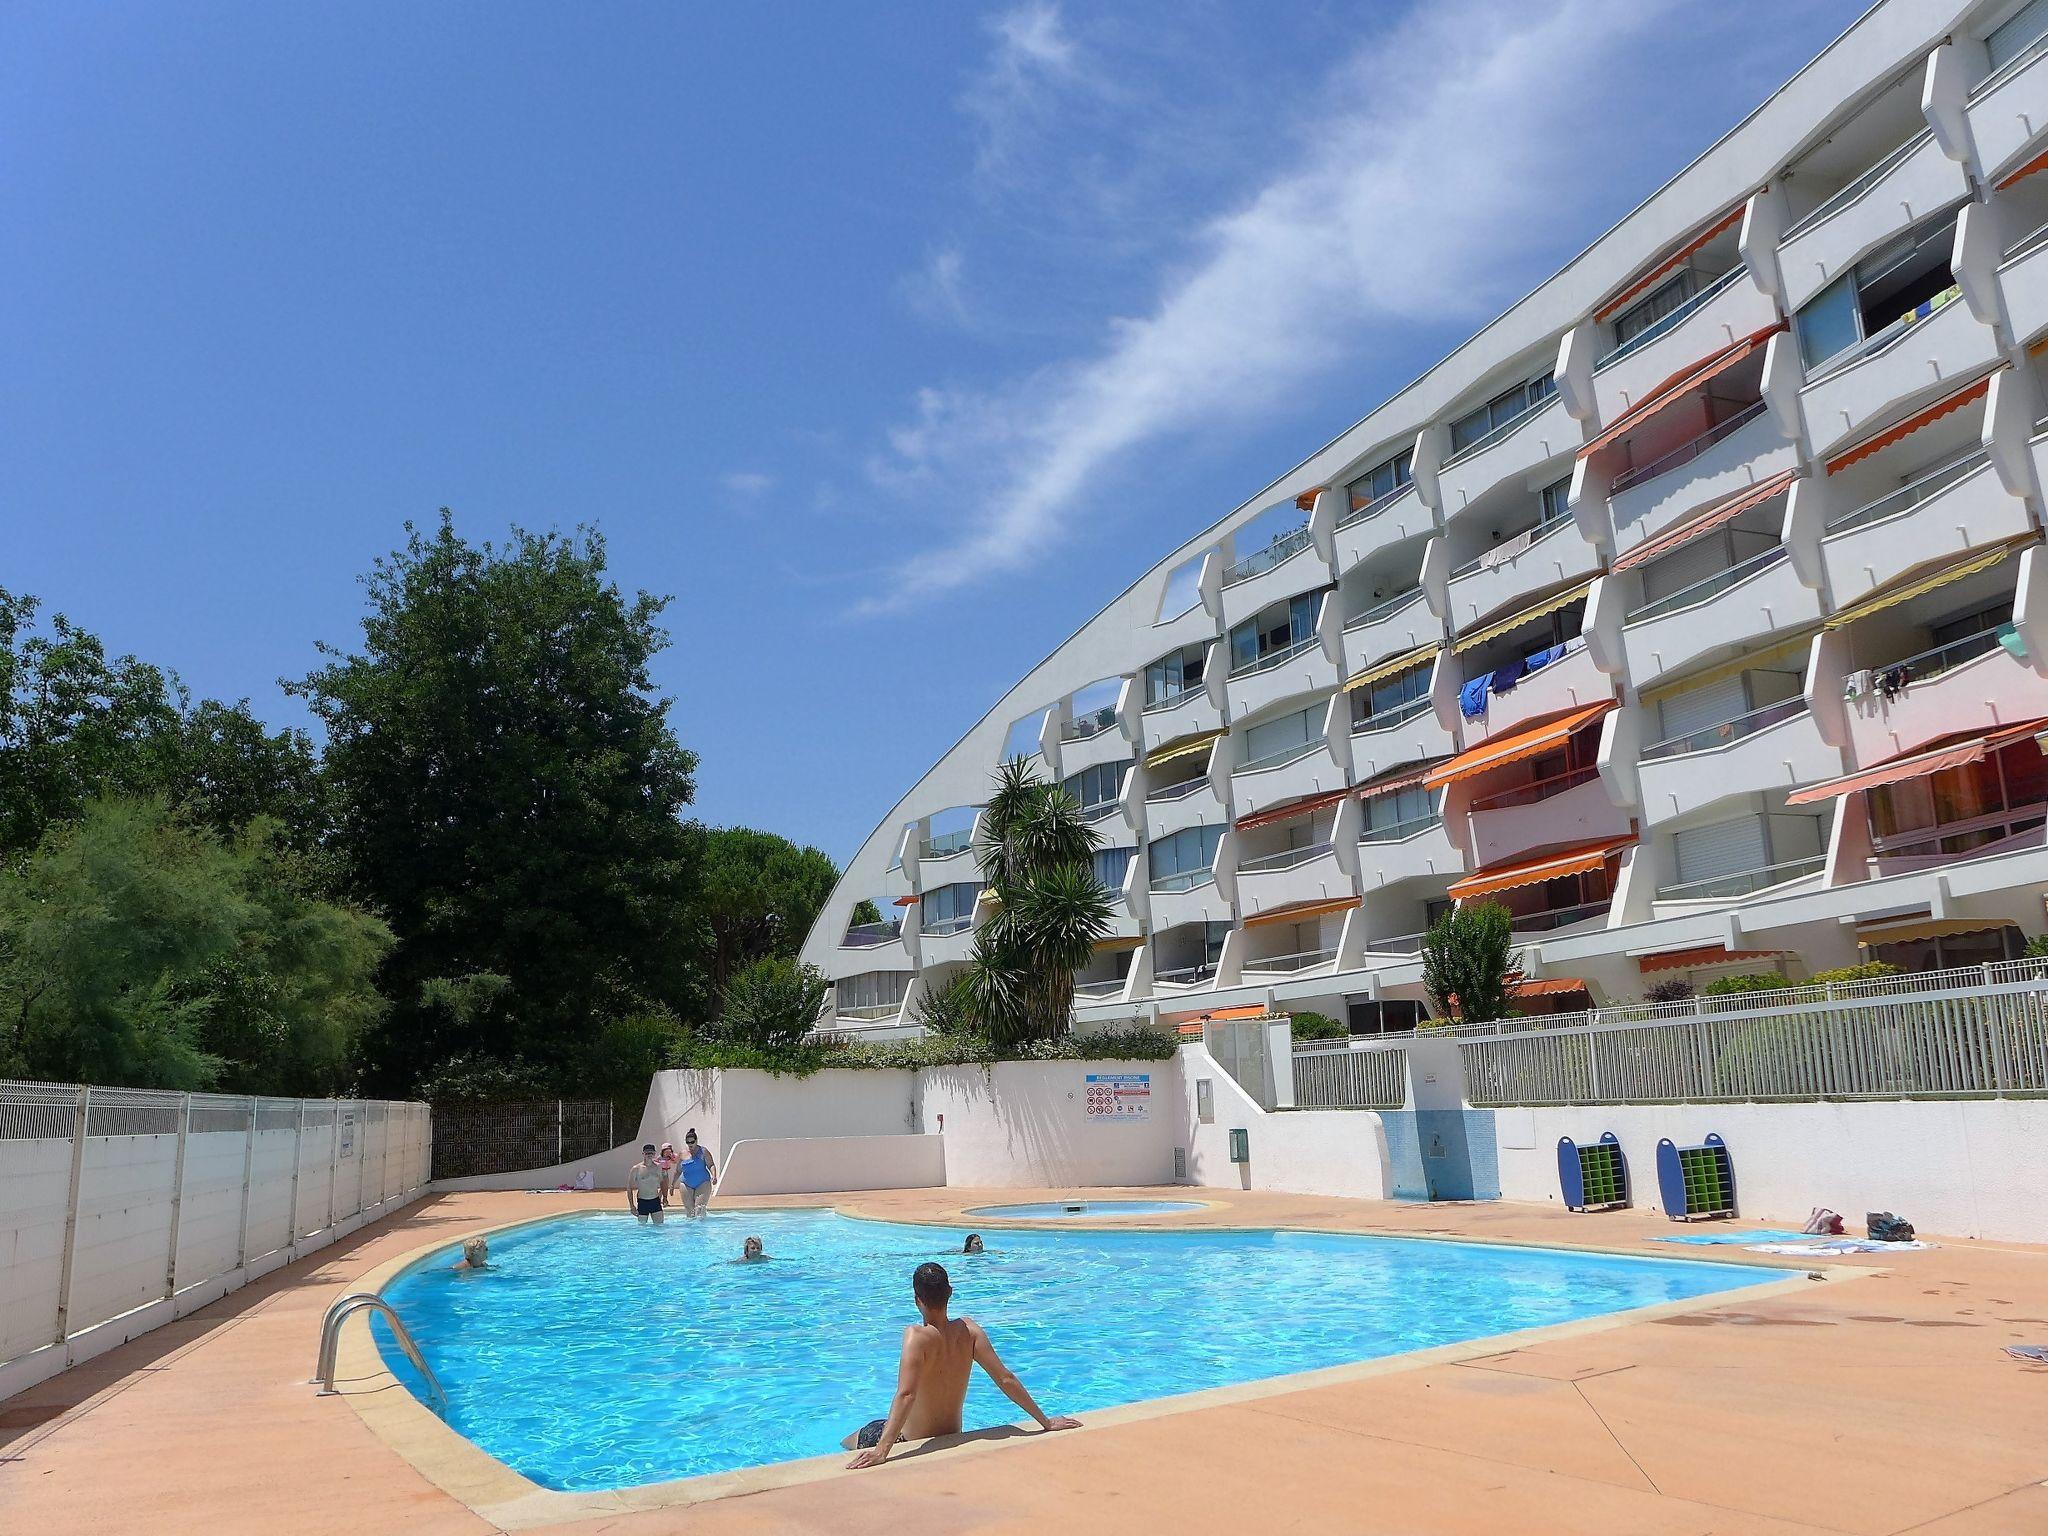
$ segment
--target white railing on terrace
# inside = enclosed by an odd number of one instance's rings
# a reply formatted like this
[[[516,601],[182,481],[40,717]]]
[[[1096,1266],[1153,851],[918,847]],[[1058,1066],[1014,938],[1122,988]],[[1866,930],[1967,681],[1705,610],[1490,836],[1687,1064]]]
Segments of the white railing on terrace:
[[[1458,1029],[1469,1104],[1479,1106],[1994,1097],[2048,1093],[2048,960],[2027,959],[1938,972],[1609,1009]]]
[[[1905,658],[1869,669],[1876,676],[1902,668],[1906,670],[1908,687],[1934,680],[1962,665],[2001,647],[2004,637],[2017,634],[2016,626],[2007,622]]]
[[[1282,648],[1257,656],[1251,661],[1232,668],[1228,675],[1233,679],[1254,675],[1279,666],[1319,644],[1319,637],[1312,634],[1307,637]]]
[[[1570,512],[1566,511],[1534,524],[1527,532],[1531,535],[1529,543],[1515,554],[1494,562],[1495,566],[1509,565],[1531,552],[1551,536],[1575,521]],[[1446,580],[1456,581],[1489,567],[1486,552],[1452,570]],[[1519,531],[1507,538],[1521,537]]]
[[[1861,197],[1901,163],[1932,138],[1932,128],[1917,134],[1887,154],[1868,170],[1854,179],[1796,222],[1779,237],[1780,245],[1812,229]]]
[[[900,921],[882,921],[849,927],[841,941],[840,948],[862,948],[878,946],[892,942],[899,938],[901,933]]]
[[[1541,932],[1567,926],[1596,917],[1605,917],[1611,909],[1611,898],[1594,902],[1533,913],[1512,915],[1511,926],[1513,932]]]
[[[1406,1046],[1361,1045],[1339,1041],[1298,1043],[1293,1050],[1294,1095],[1296,1108],[1399,1109],[1406,1103]]]
[[[1912,509],[1989,462],[1988,452],[1979,447],[1973,449],[1922,475],[1902,488],[1828,521],[1824,527],[1824,534],[1833,535],[1892,517]]]
[[[1343,627],[1346,632],[1364,627],[1379,620],[1390,616],[1412,605],[1424,596],[1424,590],[1418,585],[1395,595],[1374,605],[1346,622]]]
[[[1375,516],[1386,509],[1399,498],[1413,489],[1413,482],[1404,483],[1360,506],[1353,507],[1336,523],[1335,527],[1342,528]]]
[[[1550,776],[1471,800],[1467,808],[1472,812],[1511,808],[1540,802],[1599,777],[1597,765],[1588,765]]]
[[[1809,385],[1887,350],[1904,336],[1911,327],[1941,311],[1960,296],[1960,285],[1952,285],[1863,339],[1820,361],[1807,370]]]
[[[1147,791],[1145,799],[1148,804],[1174,801],[1185,797],[1210,783],[1205,772],[1185,780],[1161,786]]]
[[[1239,773],[1260,771],[1284,765],[1302,758],[1327,745],[1325,739],[1319,736],[1306,741],[1289,746],[1247,761],[1237,766],[1233,771]]]
[[[1450,468],[1490,448],[1510,435],[1558,398],[1554,388],[1508,419],[1491,428],[1486,434],[1453,453],[1443,461],[1439,471]]]
[[[1243,970],[1250,973],[1299,973],[1334,961],[1338,952],[1335,947],[1270,956],[1247,956],[1243,962]]]
[[[1368,937],[1364,942],[1363,948],[1367,954],[1388,954],[1410,956],[1420,953],[1422,942],[1428,934],[1426,930],[1406,934]]]
[[[1276,567],[1308,547],[1312,541],[1309,526],[1305,523],[1300,527],[1273,539],[1267,546],[1250,554],[1226,569],[1222,577],[1222,585],[1227,587],[1241,583]]]
[[[1194,985],[1214,978],[1218,963],[1211,961],[1192,966],[1175,968],[1155,973],[1155,984],[1180,985]]]
[[[1719,276],[1624,343],[1620,344],[1596,361],[1592,370],[1596,373],[1634,353],[1670,332],[1746,273],[1746,268],[1739,264]]]
[[[1359,843],[1365,845],[1397,842],[1442,824],[1441,813],[1432,813],[1381,826],[1367,826],[1360,832]]]
[[[1187,891],[1211,882],[1214,877],[1213,868],[1204,868],[1179,872],[1152,878],[1149,889],[1156,893],[1171,893]]]
[[[1655,899],[1659,901],[1690,901],[1732,899],[1820,873],[1826,866],[1826,855],[1816,855],[1745,871],[1659,887]]]
[[[935,836],[928,841],[924,858],[929,861],[943,859],[968,850],[972,843],[972,829]]]
[[[1788,548],[1781,543],[1775,543],[1709,577],[1699,580],[1627,613],[1623,622],[1629,625],[1703,604],[1751,577],[1782,562],[1788,555]]]
[[[1334,845],[1330,840],[1326,840],[1243,861],[1239,866],[1239,874],[1285,870],[1294,868],[1332,851]]]
[[[1671,471],[1693,460],[1761,415],[1765,409],[1765,403],[1759,399],[1680,446],[1643,465],[1630,468],[1614,478],[1610,488],[1611,496]]]
[[[972,925],[973,917],[971,913],[938,921],[920,928],[921,935],[927,937],[946,937],[965,930]]]
[[[1638,756],[1641,761],[1652,761],[1721,747],[1777,724],[1809,712],[1804,696],[1796,695],[1691,733],[1654,742],[1642,748]]]
[[[1353,722],[1350,734],[1359,735],[1394,728],[1433,708],[1431,697],[1425,695]]]

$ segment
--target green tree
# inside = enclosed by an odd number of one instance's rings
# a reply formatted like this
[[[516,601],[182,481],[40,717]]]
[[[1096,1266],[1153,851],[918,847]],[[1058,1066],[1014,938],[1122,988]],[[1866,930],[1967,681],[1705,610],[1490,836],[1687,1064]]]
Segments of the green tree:
[[[1349,1033],[1347,1027],[1326,1015],[1312,1011],[1295,1011],[1290,1013],[1290,1038],[1297,1041],[1347,1038]]]
[[[975,1016],[999,1046],[1064,1034],[1071,1023],[1075,970],[1089,962],[1095,943],[1110,930],[1110,899],[1091,868],[1096,835],[1081,818],[1076,802],[1059,785],[1043,782],[1020,757],[1001,766],[977,833],[977,853],[998,910],[980,930],[967,974]]]
[[[724,1005],[717,1027],[717,1037],[732,1044],[770,1052],[785,1051],[797,1045],[818,1021],[824,1002],[828,981],[817,968],[784,956],[769,955],[755,960],[731,976],[724,995]]]
[[[861,898],[850,911],[848,922],[849,927],[855,927],[879,924],[883,921],[881,910],[872,899]]]
[[[688,1017],[701,998],[689,934],[703,832],[686,819],[697,758],[677,743],[648,668],[668,639],[657,622],[666,600],[641,593],[628,599],[609,578],[600,535],[514,532],[503,548],[462,539],[446,511],[430,533],[409,527],[407,542],[364,577],[368,607],[359,651],[323,647],[328,663],[291,687],[323,721],[333,818],[351,892],[383,913],[398,939],[380,974],[393,1007],[365,1044],[365,1081],[377,1091],[405,1090],[435,1064],[457,1055],[529,1063],[555,1074],[573,1073],[576,1054],[610,1019],[660,1006]],[[459,1010],[429,984],[482,976],[503,980],[491,995]]]
[[[1466,1023],[1488,1022],[1512,1016],[1513,990],[1522,978],[1522,969],[1511,943],[1512,915],[1504,905],[1491,902],[1452,908],[1425,935],[1422,946],[1422,979],[1425,990],[1440,1017]]]
[[[721,998],[732,975],[754,961],[769,955],[794,957],[836,882],[838,871],[832,860],[815,848],[797,845],[775,834],[742,827],[712,829],[706,834],[699,906],[703,917],[710,984]]]

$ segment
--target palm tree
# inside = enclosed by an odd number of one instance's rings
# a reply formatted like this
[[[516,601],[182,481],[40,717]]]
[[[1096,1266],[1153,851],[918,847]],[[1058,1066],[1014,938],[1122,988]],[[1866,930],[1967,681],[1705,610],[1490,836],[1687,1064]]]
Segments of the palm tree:
[[[1074,970],[1085,964],[1110,925],[1110,898],[1093,873],[1091,858],[1098,838],[1063,787],[1040,780],[1021,757],[1001,765],[977,834],[977,852],[997,911],[979,933],[967,981],[981,1024],[998,1044],[1059,1036],[1071,1020]]]
[[[1441,1017],[1465,1023],[1488,1022],[1512,1016],[1514,988],[1523,977],[1519,958],[1512,950],[1512,915],[1505,905],[1492,902],[1450,910],[1430,929],[1422,944],[1423,986]]]

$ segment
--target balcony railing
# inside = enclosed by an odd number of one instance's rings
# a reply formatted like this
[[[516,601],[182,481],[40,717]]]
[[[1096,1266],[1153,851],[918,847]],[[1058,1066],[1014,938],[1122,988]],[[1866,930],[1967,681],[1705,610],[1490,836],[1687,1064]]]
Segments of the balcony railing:
[[[888,944],[898,939],[901,934],[900,921],[883,921],[853,926],[848,929],[841,941],[840,948],[867,948]]]
[[[1785,559],[1789,552],[1783,543],[1775,543],[1721,571],[1631,611],[1624,618],[1625,625],[1644,621],[1700,605]]]
[[[1305,523],[1300,527],[1275,538],[1265,547],[1250,554],[1226,569],[1222,577],[1222,585],[1227,587],[1241,583],[1276,567],[1308,547],[1312,541],[1309,526]]]
[[[1073,988],[1076,999],[1100,999],[1118,996],[1123,990],[1127,981],[1127,977],[1117,977],[1104,980],[1082,982],[1078,980]]]
[[[1179,689],[1156,700],[1146,703],[1141,710],[1141,714],[1149,714],[1173,708],[1191,697],[1203,692],[1204,685],[1199,679],[1183,686]]]
[[[2017,260],[2048,244],[2048,224],[2043,224],[2014,242],[2002,255],[2001,265]]]
[[[1554,388],[1527,405],[1513,416],[1491,428],[1486,434],[1453,453],[1443,461],[1440,471],[1465,461],[1502,441],[1557,398]]]
[[[1171,893],[1188,891],[1212,882],[1214,878],[1213,868],[1205,868],[1183,871],[1153,878],[1150,884],[1150,890],[1155,893]]]
[[[1952,285],[1858,342],[1844,348],[1808,369],[1808,385],[1833,375],[1862,360],[1879,354],[1901,339],[1911,327],[1944,309],[1961,295],[1960,285]]]
[[[1108,818],[1120,812],[1124,806],[1120,797],[1084,805],[1079,808],[1079,818],[1084,822],[1090,823]]]
[[[1442,824],[1441,813],[1431,813],[1380,826],[1368,826],[1359,834],[1360,845],[1387,844],[1401,841]]]
[[[1989,462],[1988,451],[1977,447],[1924,474],[1900,489],[1863,505],[1826,523],[1823,533],[1831,535],[1891,518],[1914,508]]]
[[[1638,758],[1642,761],[1651,761],[1714,749],[1742,739],[1783,721],[1808,713],[1805,697],[1796,695],[1698,731],[1654,742],[1642,748]]]
[[[1903,669],[1907,687],[1933,681],[1946,673],[2001,646],[2008,637],[2016,637],[2016,626],[2007,622],[1903,659],[1870,669],[1874,679]]]
[[[1860,197],[1933,137],[1931,128],[1916,135],[1882,158],[1872,167],[1839,190],[1795,223],[1780,236],[1780,245],[1817,226]]]
[[[1176,801],[1183,798],[1208,785],[1210,781],[1206,774],[1200,774],[1191,778],[1148,790],[1145,796],[1146,803],[1153,804]]]
[[[1528,544],[1508,557],[1492,561],[1491,565],[1501,565],[1519,559],[1560,529],[1574,520],[1571,513],[1567,510],[1536,523],[1527,531],[1530,535]],[[1451,571],[1447,579],[1453,581],[1475,574],[1489,567],[1488,551]]]
[[[1063,723],[1060,733],[1062,741],[1085,740],[1115,727],[1118,721],[1117,709],[1113,706],[1108,706]]]
[[[1610,495],[1616,494],[1676,469],[1700,456],[1765,412],[1765,403],[1759,399],[1691,440],[1645,464],[1633,467],[1617,476],[1610,487]]]
[[[1942,860],[1983,851],[2001,843],[2048,825],[2048,803],[2035,803],[2026,806],[1953,821],[1873,839],[1873,857],[1880,859]]]
[[[1553,775],[1470,801],[1468,809],[1473,812],[1502,809],[1538,803],[1598,777],[1598,766],[1588,765],[1559,774]]]
[[[1420,953],[1423,941],[1427,936],[1427,930],[1397,935],[1368,937],[1364,942],[1363,949],[1369,954],[1414,955]]]
[[[1195,965],[1155,972],[1155,983],[1169,985],[1193,985],[1212,979],[1217,973],[1217,962],[1209,961]]]
[[[1378,515],[1402,496],[1413,489],[1412,481],[1402,484],[1364,504],[1353,508],[1335,525],[1342,528]]]
[[[883,1004],[835,1007],[834,1018],[869,1021],[898,1017],[902,1010],[902,1001]]]
[[[1426,695],[1392,707],[1353,723],[1351,732],[1354,736],[1394,728],[1431,709],[1433,701]]]
[[[1826,855],[1816,855],[1745,871],[1661,887],[1655,899],[1662,901],[1693,901],[1737,898],[1821,872],[1826,866]]]
[[[1282,648],[1257,656],[1252,661],[1233,667],[1229,675],[1233,679],[1252,676],[1277,667],[1319,644],[1319,636],[1311,635]]]
[[[1243,969],[1248,972],[1274,972],[1299,973],[1334,961],[1338,952],[1334,947],[1274,956],[1248,957],[1243,961]]]
[[[932,924],[921,926],[920,933],[926,937],[945,937],[964,931],[973,924],[972,912],[955,917],[944,919]]]
[[[1261,771],[1281,766],[1300,759],[1327,745],[1323,736],[1316,736],[1304,742],[1294,744],[1240,764],[1234,771],[1238,773]]]
[[[1611,897],[1599,901],[1530,914],[1516,914],[1512,916],[1511,929],[1515,933],[1547,931],[1607,915],[1611,907]]]
[[[1277,871],[1295,868],[1332,851],[1333,844],[1329,839],[1240,862],[1239,874]]]
[[[972,841],[972,828],[934,836],[928,840],[924,856],[926,860],[944,859],[968,849]]]
[[[1346,622],[1344,628],[1347,632],[1361,628],[1397,613],[1424,596],[1424,589],[1416,585],[1374,605]]]
[[[1596,373],[1647,346],[1675,328],[1746,273],[1746,268],[1739,264],[1717,277],[1678,306],[1597,360],[1593,366]]]

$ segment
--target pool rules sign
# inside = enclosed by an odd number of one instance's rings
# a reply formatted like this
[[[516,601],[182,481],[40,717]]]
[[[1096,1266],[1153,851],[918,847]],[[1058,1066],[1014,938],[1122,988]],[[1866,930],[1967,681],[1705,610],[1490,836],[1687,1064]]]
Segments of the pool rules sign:
[[[1151,1095],[1150,1073],[1114,1074],[1091,1074],[1085,1078],[1085,1117],[1092,1121],[1133,1122],[1148,1120]]]

